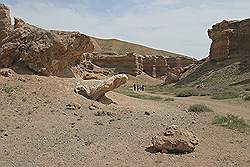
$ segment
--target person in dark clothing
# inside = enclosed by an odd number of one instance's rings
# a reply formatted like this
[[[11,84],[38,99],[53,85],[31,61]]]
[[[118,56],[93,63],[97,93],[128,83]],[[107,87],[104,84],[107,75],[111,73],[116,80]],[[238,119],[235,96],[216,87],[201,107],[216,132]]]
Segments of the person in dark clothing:
[[[141,89],[143,91],[145,91],[145,86],[146,85],[142,84]]]
[[[136,84],[134,82],[133,86],[133,90],[136,91]]]

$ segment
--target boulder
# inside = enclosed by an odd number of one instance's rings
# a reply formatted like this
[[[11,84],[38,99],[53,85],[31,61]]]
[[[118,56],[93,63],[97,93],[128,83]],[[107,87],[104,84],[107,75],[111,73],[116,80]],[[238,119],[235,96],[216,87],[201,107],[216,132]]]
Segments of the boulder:
[[[75,92],[84,96],[90,99],[92,99],[96,100],[101,98],[106,95],[104,94],[115,89],[126,83],[128,79],[127,75],[123,74],[119,74],[117,75],[116,75],[104,80],[94,80],[84,81],[81,85],[76,88],[75,87]]]
[[[190,132],[175,125],[174,125],[167,127],[165,132],[158,136],[153,137],[152,139],[152,143],[155,150],[165,153],[186,153],[193,152],[195,148],[196,145],[198,145],[198,141],[199,141],[196,136],[195,136]]]
[[[9,77],[13,76],[15,72],[11,69],[0,69],[0,76],[7,77]]]

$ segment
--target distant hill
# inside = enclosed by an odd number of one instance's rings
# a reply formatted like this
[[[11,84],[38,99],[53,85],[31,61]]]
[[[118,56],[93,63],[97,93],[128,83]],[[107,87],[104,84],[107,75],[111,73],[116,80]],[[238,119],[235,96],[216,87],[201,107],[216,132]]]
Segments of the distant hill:
[[[95,52],[99,53],[108,54],[117,54],[119,55],[124,54],[127,52],[134,52],[138,54],[145,55],[157,55],[167,57],[188,57],[183,55],[170,52],[162,50],[159,50],[151,48],[137,44],[132,43],[115,39],[101,39],[93,37],[91,37],[92,41],[94,42],[95,48]]]

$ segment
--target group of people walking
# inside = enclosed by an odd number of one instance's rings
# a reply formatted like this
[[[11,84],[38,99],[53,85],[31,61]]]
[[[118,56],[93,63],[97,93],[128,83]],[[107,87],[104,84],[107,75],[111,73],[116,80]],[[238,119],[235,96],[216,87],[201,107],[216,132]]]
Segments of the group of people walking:
[[[143,84],[135,84],[134,82],[133,89],[135,91],[145,91],[145,85]]]

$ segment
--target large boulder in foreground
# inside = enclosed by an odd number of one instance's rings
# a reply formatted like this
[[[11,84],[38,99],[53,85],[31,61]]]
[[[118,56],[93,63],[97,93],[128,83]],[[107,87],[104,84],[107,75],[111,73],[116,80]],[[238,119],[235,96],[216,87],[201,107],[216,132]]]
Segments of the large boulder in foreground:
[[[126,83],[128,79],[127,75],[123,74],[119,74],[114,76],[113,76],[105,80],[95,80],[85,81],[79,86],[75,89],[75,92],[84,96],[90,99],[92,99],[96,100],[101,98],[105,96],[105,92],[106,93],[115,89]]]
[[[174,125],[167,127],[165,132],[158,136],[153,137],[152,139],[152,143],[155,150],[164,153],[189,153],[194,151],[196,145],[198,145],[198,141],[199,141],[196,136],[195,136],[190,132],[175,125]]]
[[[74,76],[70,68],[78,65],[81,61],[83,53],[94,52],[94,47],[93,43],[89,37],[85,35],[78,32],[70,32],[49,30],[45,30],[34,26],[27,23],[20,19],[15,18],[14,28],[11,24],[10,13],[8,8],[4,5],[0,4],[0,66],[6,67],[10,67],[18,63],[22,63],[32,71],[38,74],[49,76],[49,75],[53,75],[61,77],[74,77]]]

